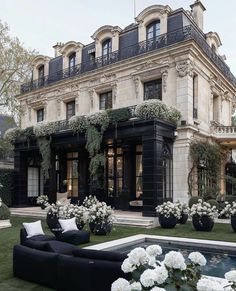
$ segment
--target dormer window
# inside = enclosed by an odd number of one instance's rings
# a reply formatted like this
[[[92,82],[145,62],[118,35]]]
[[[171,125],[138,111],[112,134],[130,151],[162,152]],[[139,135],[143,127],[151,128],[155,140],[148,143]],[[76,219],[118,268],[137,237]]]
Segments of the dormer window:
[[[41,65],[38,69],[38,76],[39,82],[39,86],[42,86],[44,83],[44,65]]]
[[[147,26],[147,31],[146,29],[147,36],[147,40],[149,40],[156,39],[159,35],[160,37],[160,22],[159,20],[154,22],[153,22]]]
[[[76,53],[72,53],[69,57],[69,72],[72,73],[74,72],[75,66],[76,57]]]
[[[111,52],[112,52],[112,40],[110,39],[105,40],[102,44],[102,52],[103,62],[105,62],[109,61]]]

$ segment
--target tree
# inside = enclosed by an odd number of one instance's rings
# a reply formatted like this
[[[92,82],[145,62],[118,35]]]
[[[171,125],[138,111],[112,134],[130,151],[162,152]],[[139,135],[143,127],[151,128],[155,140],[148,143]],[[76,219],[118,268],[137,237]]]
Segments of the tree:
[[[33,56],[35,55],[35,51],[24,48],[20,40],[16,37],[11,37],[9,34],[9,26],[0,21],[0,104],[2,111],[6,111],[15,117],[19,116],[20,108],[16,97],[20,92],[20,84],[21,84],[30,80],[31,70],[30,64]]]

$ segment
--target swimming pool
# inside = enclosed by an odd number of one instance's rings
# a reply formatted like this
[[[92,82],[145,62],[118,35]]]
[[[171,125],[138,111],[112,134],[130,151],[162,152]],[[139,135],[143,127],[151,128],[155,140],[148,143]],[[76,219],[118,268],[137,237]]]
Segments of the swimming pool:
[[[164,237],[155,236],[137,235],[124,239],[118,240],[95,246],[89,248],[106,250],[110,250],[122,253],[129,253],[133,249],[137,247],[146,247],[153,244],[157,244],[161,246],[163,250],[163,255],[159,257],[161,261],[166,253],[172,250],[179,251],[183,254],[185,258],[188,257],[188,254],[193,251],[198,251],[202,253],[207,260],[207,265],[203,269],[203,274],[205,275],[217,277],[224,277],[225,272],[229,271],[232,269],[236,269],[236,243],[228,243],[212,241],[200,240],[178,238]]]

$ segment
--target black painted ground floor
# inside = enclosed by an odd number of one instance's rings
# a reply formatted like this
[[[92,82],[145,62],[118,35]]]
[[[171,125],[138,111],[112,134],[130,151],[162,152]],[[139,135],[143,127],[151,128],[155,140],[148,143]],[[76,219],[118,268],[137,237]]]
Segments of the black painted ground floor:
[[[27,142],[19,142],[15,144],[15,182],[14,201],[15,205],[25,205],[33,202],[38,195],[47,194],[51,202],[55,202],[57,198],[57,193],[67,192],[72,201],[78,201],[81,203],[86,196],[90,194],[96,194],[100,200],[106,201],[117,209],[128,210],[141,210],[144,216],[155,216],[155,206],[166,200],[171,200],[173,193],[172,183],[173,179],[173,173],[172,166],[174,134],[175,128],[172,124],[161,121],[149,121],[131,120],[108,128],[103,136],[102,149],[106,158],[106,164],[103,170],[103,189],[91,193],[89,187],[89,157],[85,147],[85,137],[82,135],[73,135],[71,131],[67,130],[59,133],[52,136],[51,149],[51,167],[48,181],[43,178],[41,166],[41,156],[35,139]]]

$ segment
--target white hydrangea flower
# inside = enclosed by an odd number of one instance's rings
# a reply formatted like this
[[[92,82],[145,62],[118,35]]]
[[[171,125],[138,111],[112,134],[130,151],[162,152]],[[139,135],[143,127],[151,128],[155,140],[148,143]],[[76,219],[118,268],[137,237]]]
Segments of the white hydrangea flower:
[[[114,282],[113,282],[111,287],[111,291],[131,291],[131,287],[129,282],[126,279],[120,278],[118,279]]]
[[[185,270],[186,268],[185,260],[183,256],[180,252],[172,251],[171,251],[165,255],[164,263],[167,267],[175,269]]]
[[[224,287],[219,283],[216,281],[212,279],[206,278],[202,278],[198,281],[197,286],[197,290],[200,291],[224,291]]]
[[[142,265],[147,264],[149,260],[149,257],[147,253],[144,248],[139,247],[134,249],[128,254],[128,256],[130,264],[139,266]]]
[[[140,277],[140,281],[143,286],[148,288],[149,287],[155,286],[154,285],[156,281],[156,272],[154,270],[148,269],[144,271]]]
[[[231,270],[233,271],[230,271],[226,273],[225,272],[225,277],[228,281],[236,283],[236,270]]]
[[[162,284],[167,280],[168,276],[168,272],[167,269],[163,266],[158,266],[160,267],[156,267],[154,270],[154,271],[156,274],[156,278],[155,280],[159,286],[160,285]]]
[[[141,282],[135,282],[130,285],[131,286],[131,290],[134,291],[142,291],[142,287],[140,283]]]
[[[158,287],[155,287],[150,290],[151,291],[166,291],[166,289]]]
[[[160,255],[162,254],[162,248],[158,245],[151,245],[146,248],[146,251],[150,257],[151,256],[157,257],[155,256]]]
[[[126,258],[123,262],[121,266],[122,271],[125,273],[129,273],[135,270],[136,268],[135,266],[131,264],[129,258]]]
[[[199,252],[194,252],[190,253],[188,257],[191,261],[192,263],[197,264],[201,266],[205,266],[207,262],[207,261],[203,255]]]

